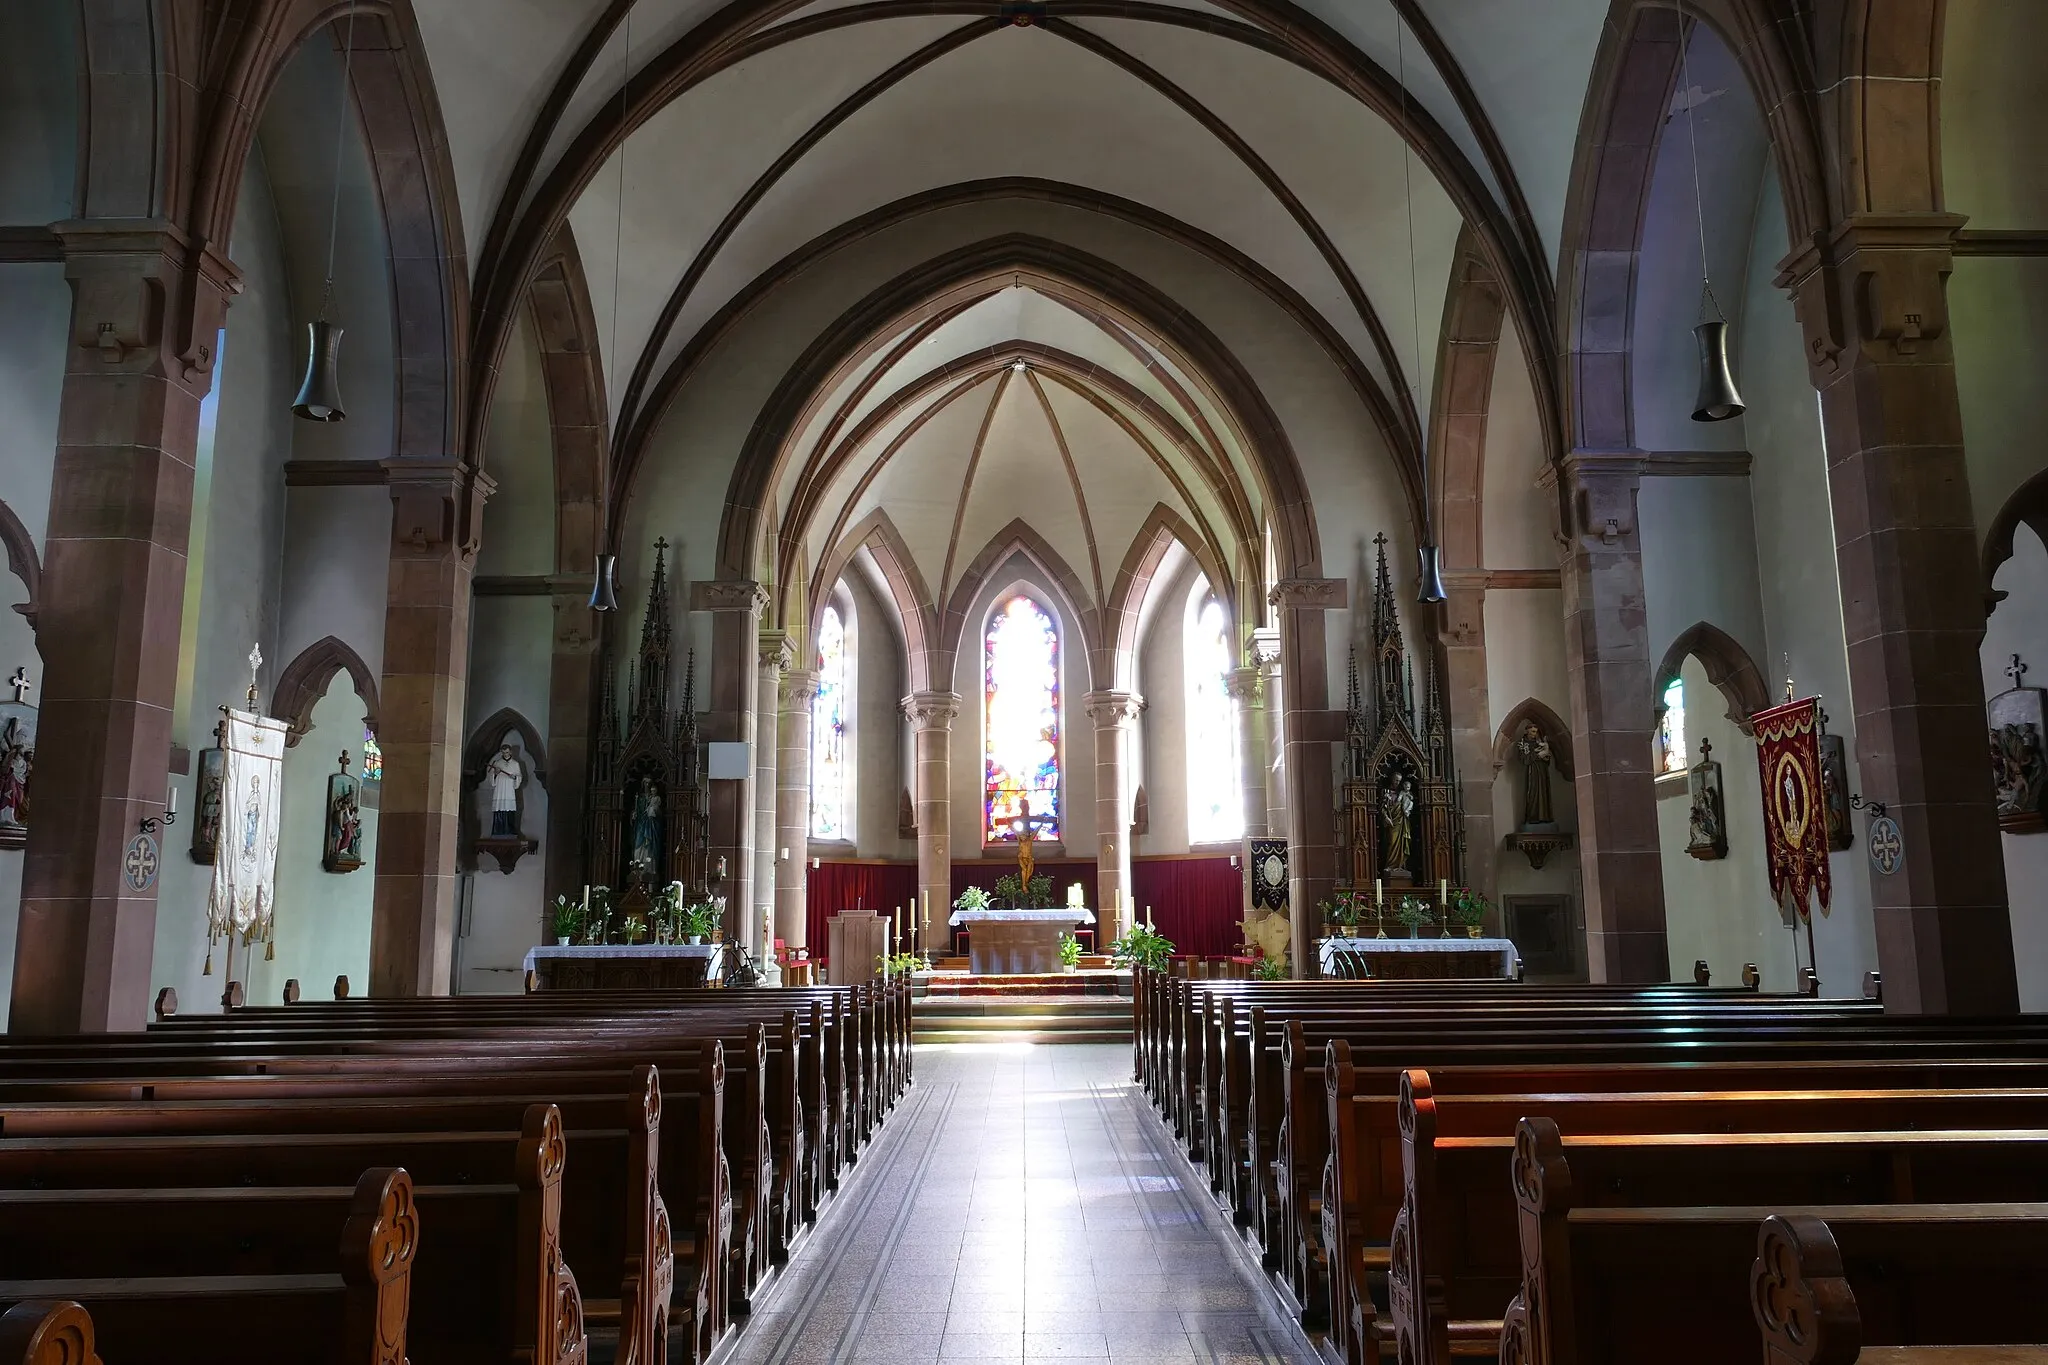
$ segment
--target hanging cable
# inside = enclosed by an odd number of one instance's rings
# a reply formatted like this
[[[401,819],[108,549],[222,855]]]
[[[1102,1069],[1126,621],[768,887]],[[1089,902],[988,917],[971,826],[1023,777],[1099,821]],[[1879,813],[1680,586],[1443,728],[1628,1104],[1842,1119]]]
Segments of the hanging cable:
[[[1397,6],[1395,10],[1401,141],[1411,303],[1411,410],[1420,415],[1420,381],[1421,369],[1418,265],[1415,238],[1412,174],[1412,150],[1408,138],[1408,94],[1405,72],[1405,23]],[[1422,543],[1418,548],[1419,570],[1418,600],[1425,603],[1442,602],[1447,595],[1442,582],[1440,548],[1436,542],[1430,484],[1430,454],[1425,431],[1420,456],[1424,522]]]
[[[607,354],[600,360],[615,370],[619,362],[618,340],[622,293],[623,224],[625,211],[627,156],[629,138],[631,59],[631,3],[622,17],[622,67],[618,158],[619,166],[615,223],[613,292]],[[600,483],[600,499],[605,515],[597,549],[592,593],[588,605],[593,611],[606,612],[618,610],[616,591],[616,555],[605,550],[608,533],[610,442],[608,441]]]
[[[335,264],[343,161],[349,117],[352,76],[353,31],[357,12],[350,6],[344,41],[344,60],[336,104],[336,132],[330,214],[323,289],[316,317],[308,326],[308,355],[306,372],[290,410],[301,419],[326,423],[341,422],[346,415],[338,390],[339,348],[344,330],[327,320],[334,290]]]
[[[337,125],[333,166],[333,180],[323,293],[317,320],[326,321],[333,290],[342,166],[348,115],[348,98],[351,82],[353,39],[356,11],[351,5],[345,30],[343,68],[337,110]]]

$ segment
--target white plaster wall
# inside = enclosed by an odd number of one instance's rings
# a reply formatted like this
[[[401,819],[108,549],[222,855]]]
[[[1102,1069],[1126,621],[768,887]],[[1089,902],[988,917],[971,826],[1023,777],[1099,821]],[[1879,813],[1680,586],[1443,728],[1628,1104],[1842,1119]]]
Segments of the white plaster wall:
[[[8,130],[0,145],[0,224],[40,225],[68,218],[73,214],[79,117],[79,19],[75,5],[46,1],[0,5],[0,126]]]
[[[1757,564],[1757,550],[1749,480],[1738,477],[1644,477],[1638,503],[1650,661],[1655,668],[1678,635],[1703,620],[1736,639],[1767,677],[1771,671],[1764,659],[1765,633]]]
[[[523,834],[543,842],[539,850],[522,857],[510,875],[499,871],[493,858],[477,857],[474,871],[463,871],[456,980],[461,993],[518,991],[521,987],[520,967],[525,951],[543,939],[548,795],[538,782],[528,780],[523,808]],[[470,668],[466,723],[471,733],[508,706],[526,718],[541,735],[546,736],[553,639],[552,599],[542,596],[494,596],[474,598],[471,617]],[[480,829],[488,831],[488,803],[481,789],[465,794],[483,814]],[[549,782],[584,782],[585,773],[550,773]]]
[[[1950,211],[1969,215],[1972,229],[2039,229],[2048,224],[2048,123],[2041,118],[2040,69],[2048,50],[2048,7],[2000,0],[1947,0],[1942,52],[1941,167],[1945,203]]]
[[[555,562],[555,493],[552,428],[537,339],[530,322],[530,310],[520,308],[493,397],[485,438],[485,470],[497,483],[486,506],[483,537],[474,569],[478,576],[552,573]]]
[[[1845,738],[1851,791],[1859,790],[1855,725],[1843,631],[1825,455],[1817,399],[1805,367],[1803,337],[1789,301],[1772,284],[1768,264],[1783,256],[1784,209],[1774,166],[1766,166],[1756,225],[1741,344],[1742,388],[1748,409],[1742,421],[1752,459],[1752,512],[1767,649],[1757,662],[1773,695],[1780,695],[1786,654],[1800,694],[1819,694],[1830,717],[1830,732]],[[1877,966],[1864,817],[1858,816],[1855,846],[1831,857],[1832,910],[1813,923],[1823,994],[1850,997],[1861,995],[1863,974]]]
[[[328,777],[339,770],[338,755],[345,749],[350,757],[350,772],[360,773],[363,704],[345,674],[337,674],[312,714],[313,727],[299,743],[286,751],[277,876],[277,915],[273,959],[252,951],[246,970],[237,965],[250,1003],[279,1004],[286,980],[297,979],[306,999],[328,999],[337,975],[349,975],[353,994],[367,993],[378,814],[373,808],[362,810],[364,866],[348,873],[331,873],[323,867]],[[193,1003],[211,1008],[219,998],[217,989]],[[212,982],[220,981],[226,964],[217,956]],[[184,994],[181,990],[181,1012],[188,1012]]]
[[[1022,588],[1053,613],[1061,635],[1060,747],[1061,769],[1060,816],[1062,856],[1093,860],[1097,851],[1094,731],[1083,700],[1090,688],[1085,647],[1074,609],[1027,557],[1014,553],[996,568],[968,610],[952,686],[962,697],[960,713],[953,726],[951,785],[953,857],[961,861],[979,858],[984,847],[981,826],[985,737],[981,642],[990,610],[1015,589]],[[1040,859],[1057,856],[1041,844]]]
[[[1490,568],[1556,568],[1559,558],[1554,493],[1538,483],[1544,471],[1544,447],[1540,422],[1523,346],[1512,322],[1504,322],[1496,355],[1488,404],[1483,472],[1482,536],[1484,564]]]
[[[2022,525],[2015,537],[2015,552],[1994,577],[1994,588],[2009,594],[1991,613],[1981,654],[1987,697],[2012,686],[2004,671],[2015,653],[2034,669],[2025,681],[2034,686],[2048,685],[2048,552],[2033,531]],[[2003,840],[2014,949],[2022,1009],[2031,1012],[2048,1011],[2048,834],[2006,835]]]
[[[2013,493],[2048,462],[2039,437],[2048,426],[2048,387],[2040,382],[2040,358],[2048,352],[2048,260],[2037,258],[1966,258],[1956,259],[1948,290],[1956,373],[1972,507],[1980,538]]]
[[[855,573],[842,578],[853,599],[855,627],[854,730],[855,770],[855,856],[866,858],[915,859],[916,842],[898,837],[901,797],[909,784],[903,761],[901,700],[909,691],[903,647],[893,628],[893,605],[878,596],[863,575]]]
[[[1184,854],[1190,851],[1187,758],[1187,690],[1185,657],[1186,603],[1202,570],[1189,558],[1171,578],[1154,584],[1153,596],[1158,605],[1151,612],[1139,653],[1137,684],[1146,706],[1138,723],[1138,751],[1148,803],[1148,832],[1137,839],[1133,851],[1140,855]]]
[[[1798,966],[1806,961],[1806,943],[1795,939],[1771,898],[1763,854],[1763,823],[1755,747],[1725,715],[1727,708],[1698,659],[1688,656],[1680,669],[1686,697],[1686,740],[1689,764],[1699,762],[1701,740],[1711,743],[1713,757],[1721,763],[1729,850],[1725,859],[1699,860],[1688,854],[1690,806],[1685,778],[1677,775],[1656,779],[1657,809],[1672,980],[1690,980],[1694,961],[1707,959],[1715,982],[1728,985],[1738,981],[1744,963],[1757,963],[1767,992],[1795,990]]]

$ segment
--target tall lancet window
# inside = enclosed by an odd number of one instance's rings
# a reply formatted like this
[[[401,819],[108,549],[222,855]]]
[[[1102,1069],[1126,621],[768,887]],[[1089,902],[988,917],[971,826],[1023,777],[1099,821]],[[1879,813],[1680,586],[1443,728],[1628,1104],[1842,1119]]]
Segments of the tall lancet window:
[[[1184,639],[1189,836],[1190,843],[1228,842],[1242,837],[1244,826],[1235,702],[1228,693],[1225,678],[1235,663],[1225,609],[1205,577],[1198,578],[1188,603]]]
[[[830,840],[853,839],[852,811],[853,768],[850,728],[852,673],[848,624],[837,605],[828,605],[823,613],[819,630],[819,687],[813,703],[811,742],[811,837]]]
[[[1653,747],[1658,775],[1684,773],[1688,767],[1683,680],[1672,678],[1662,694],[1662,713],[1658,721]]]
[[[1060,838],[1060,791],[1059,636],[1053,617],[1032,598],[1018,593],[999,603],[989,616],[984,641],[985,763],[984,835],[988,843],[1017,840],[1017,822],[1028,800],[1036,840]]]

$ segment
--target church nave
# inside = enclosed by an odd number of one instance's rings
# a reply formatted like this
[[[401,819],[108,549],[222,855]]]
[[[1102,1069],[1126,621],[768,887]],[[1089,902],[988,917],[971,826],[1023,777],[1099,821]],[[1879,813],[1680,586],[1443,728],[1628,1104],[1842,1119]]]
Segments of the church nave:
[[[729,1365],[843,1365],[848,1362],[1084,1360],[1232,1365],[1307,1365],[1317,1357],[1281,1312],[1245,1250],[1129,1079],[1131,1051],[1122,1045],[1022,1045],[919,1047],[915,1084],[784,1273],[761,1299]]]

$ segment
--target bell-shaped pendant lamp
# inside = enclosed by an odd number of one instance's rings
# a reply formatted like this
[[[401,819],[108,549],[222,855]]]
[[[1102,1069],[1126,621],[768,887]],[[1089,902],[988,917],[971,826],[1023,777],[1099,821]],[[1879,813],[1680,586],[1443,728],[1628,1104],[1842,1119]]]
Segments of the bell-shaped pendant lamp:
[[[338,353],[344,329],[323,319],[308,324],[309,354],[304,380],[292,405],[293,415],[306,420],[320,422],[340,422],[346,417],[338,387]]]
[[[1718,319],[1702,322],[1693,329],[1698,345],[1700,360],[1699,388],[1692,419],[1701,422],[1720,422],[1740,415],[1746,410],[1731,371],[1728,348],[1728,323]]]
[[[1424,542],[1419,548],[1419,578],[1418,601],[1427,604],[1441,603],[1447,599],[1447,592],[1442,574],[1442,558],[1440,546]]]
[[[618,607],[615,578],[617,556],[609,554],[597,555],[593,590],[588,605],[591,610],[601,612],[617,611]]]

